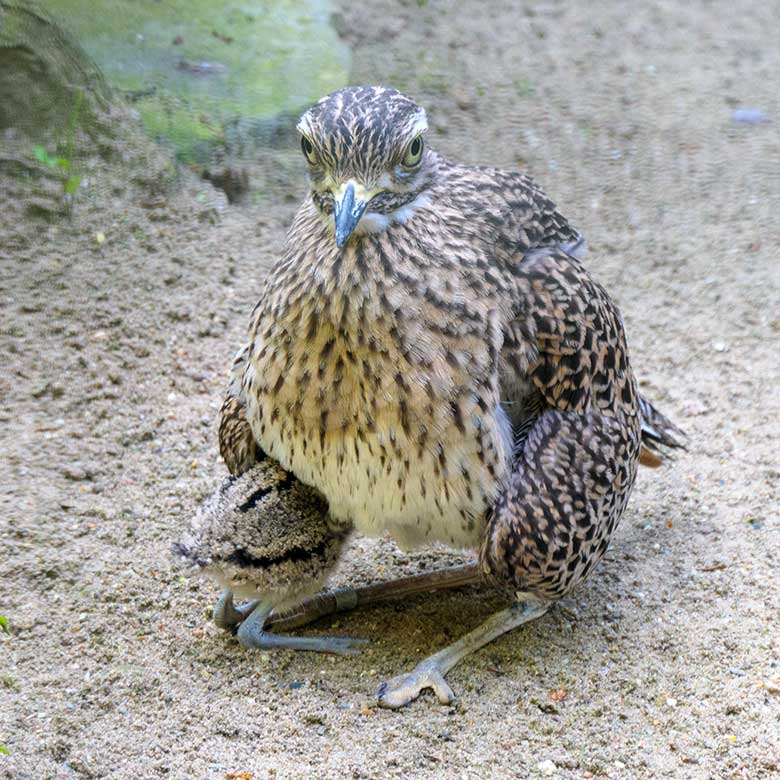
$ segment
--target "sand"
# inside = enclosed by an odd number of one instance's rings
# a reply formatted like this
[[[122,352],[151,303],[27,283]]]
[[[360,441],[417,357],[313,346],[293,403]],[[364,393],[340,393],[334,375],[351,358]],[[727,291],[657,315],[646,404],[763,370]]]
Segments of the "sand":
[[[690,433],[690,450],[659,470],[644,470],[608,555],[584,587],[545,617],[494,642],[449,673],[458,701],[443,707],[429,693],[399,713],[374,708],[376,686],[475,626],[502,602],[493,592],[470,589],[360,610],[316,623],[308,632],[368,637],[372,645],[358,658],[246,651],[206,619],[218,592],[213,584],[183,579],[168,551],[198,502],[225,474],[215,446],[215,423],[228,364],[305,185],[293,137],[285,166],[267,162],[247,204],[228,207],[210,185],[185,177],[177,189],[156,196],[114,167],[97,168],[71,219],[28,219],[9,176],[0,181],[1,324],[0,607],[11,632],[0,636],[0,761],[0,779],[33,780],[76,778],[539,778],[768,778],[780,776],[780,459],[780,135],[778,13],[772,3],[571,3],[437,2],[397,4],[341,2],[333,23],[353,49],[353,81],[393,84],[415,96],[429,111],[432,145],[452,159],[528,169],[589,238],[588,266],[620,303],[643,392]],[[465,558],[442,551],[399,552],[390,541],[357,539],[333,582],[370,582]],[[768,119],[753,125],[734,121],[737,108],[759,108]]]

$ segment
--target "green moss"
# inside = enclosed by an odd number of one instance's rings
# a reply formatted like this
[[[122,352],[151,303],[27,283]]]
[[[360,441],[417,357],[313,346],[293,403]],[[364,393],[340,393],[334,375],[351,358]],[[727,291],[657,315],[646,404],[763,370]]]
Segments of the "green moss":
[[[238,118],[267,119],[283,112],[296,112],[322,95],[347,83],[350,54],[328,22],[330,11],[328,0],[278,0],[214,3],[209,0],[133,0],[98,0],[89,4],[81,0],[48,0],[46,5],[102,69],[111,85],[124,91],[141,116],[149,133],[172,144],[181,159],[197,159],[199,148],[221,138],[225,124]]]

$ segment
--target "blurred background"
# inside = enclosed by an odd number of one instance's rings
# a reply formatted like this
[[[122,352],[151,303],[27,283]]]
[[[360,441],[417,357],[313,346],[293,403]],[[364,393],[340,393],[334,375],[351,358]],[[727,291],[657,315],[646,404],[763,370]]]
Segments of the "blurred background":
[[[78,0],[0,1],[0,617],[0,778],[453,777],[769,778],[780,775],[779,517],[780,345],[780,7],[776,3],[656,0],[634,5],[608,0],[460,0],[245,0],[241,2]],[[640,474],[634,497],[605,561],[575,597],[540,621],[494,643],[451,672],[459,703],[444,709],[426,697],[401,714],[373,709],[373,688],[480,622],[500,602],[494,594],[472,590],[339,616],[336,632],[372,638],[371,648],[355,660],[245,652],[211,625],[204,609],[216,595],[211,585],[183,579],[167,552],[201,498],[223,477],[214,428],[227,368],[307,184],[295,123],[303,109],[334,88],[359,83],[390,84],[428,109],[431,147],[455,161],[524,170],[534,177],[589,239],[588,266],[620,304],[643,393],[691,434],[691,448],[669,467]],[[402,554],[387,540],[356,539],[336,582],[367,582],[468,557],[441,550]],[[333,621],[311,629],[333,633]]]

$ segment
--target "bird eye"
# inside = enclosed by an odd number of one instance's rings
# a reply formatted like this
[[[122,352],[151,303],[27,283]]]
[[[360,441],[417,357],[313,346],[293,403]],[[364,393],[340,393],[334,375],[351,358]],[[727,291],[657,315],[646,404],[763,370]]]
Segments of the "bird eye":
[[[318,158],[313,146],[311,142],[307,137],[303,136],[301,142],[302,150],[309,163],[313,165],[318,162]]]
[[[414,167],[420,163],[424,146],[422,136],[418,135],[411,143],[403,160],[403,165],[408,168]]]

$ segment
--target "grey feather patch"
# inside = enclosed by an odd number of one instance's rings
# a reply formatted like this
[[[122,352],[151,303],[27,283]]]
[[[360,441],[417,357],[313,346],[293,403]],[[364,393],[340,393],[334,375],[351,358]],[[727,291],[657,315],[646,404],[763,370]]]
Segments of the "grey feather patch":
[[[326,502],[316,490],[303,484],[273,461],[264,460],[240,476],[227,478],[215,492],[204,501],[195,516],[187,534],[173,546],[173,552],[187,562],[193,570],[208,575],[241,597],[256,597],[272,601],[277,608],[297,601],[318,589],[337,561],[348,530],[330,523]]]

